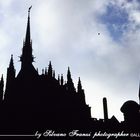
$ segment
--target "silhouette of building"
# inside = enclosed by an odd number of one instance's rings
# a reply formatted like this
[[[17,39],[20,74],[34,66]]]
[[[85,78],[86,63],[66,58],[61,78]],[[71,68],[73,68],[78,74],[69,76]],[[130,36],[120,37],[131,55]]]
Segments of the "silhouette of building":
[[[7,73],[5,91],[4,90],[4,81],[2,75],[0,82],[0,107],[1,113],[0,120],[3,120],[0,126],[0,129],[7,133],[8,132],[12,133],[11,130],[14,132],[23,132],[35,130],[50,128],[63,128],[67,129],[80,128],[89,129],[93,131],[102,130],[116,131],[121,130],[131,130],[127,128],[131,128],[134,130],[140,130],[138,124],[140,121],[140,107],[136,102],[132,101],[125,102],[121,109],[124,114],[124,121],[120,123],[119,122],[114,115],[109,120],[108,116],[107,99],[103,98],[104,119],[91,118],[90,106],[86,104],[84,91],[79,77],[77,87],[76,89],[74,85],[69,66],[67,73],[67,80],[65,83],[64,80],[63,75],[58,75],[58,78],[55,77],[55,72],[53,69],[51,62],[49,62],[48,68],[42,69],[42,74],[39,74],[37,69],[35,69],[33,65],[34,59],[32,47],[31,35],[30,30],[30,9],[29,7],[25,40],[23,43],[22,53],[20,57],[21,66],[20,70],[16,77],[16,71],[14,65],[13,55],[11,55],[9,66],[7,69]]]
[[[49,62],[48,70],[46,68],[42,70],[42,74],[40,75],[37,70],[33,67],[34,58],[32,50],[32,45],[30,29],[30,10],[29,8],[25,40],[23,43],[22,53],[20,57],[21,66],[20,70],[16,77],[16,72],[14,66],[13,55],[11,55],[10,63],[7,69],[7,73],[6,86],[3,103],[3,108],[4,108],[3,112],[4,116],[10,116],[10,118],[6,117],[3,117],[10,126],[14,126],[18,128],[19,126],[23,126],[28,124],[28,127],[32,127],[35,123],[37,128],[45,128],[46,126],[51,127],[67,127],[65,126],[72,127],[76,126],[78,127],[85,126],[89,121],[91,117],[90,107],[86,104],[85,99],[85,94],[82,88],[81,80],[79,78],[77,90],[75,87],[71,75],[70,69],[68,66],[67,76],[67,80],[64,84],[63,74],[61,77],[55,78],[55,71],[53,70],[51,62]],[[3,95],[3,85],[4,87],[3,76],[0,82],[0,96],[1,102]]]

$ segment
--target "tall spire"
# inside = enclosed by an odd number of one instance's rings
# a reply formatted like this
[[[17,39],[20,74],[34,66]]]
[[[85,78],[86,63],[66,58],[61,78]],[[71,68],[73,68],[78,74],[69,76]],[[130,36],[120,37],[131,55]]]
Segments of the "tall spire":
[[[25,42],[24,40],[23,45],[22,54],[20,58],[21,64],[21,69],[18,75],[17,76],[18,80],[19,78],[23,78],[23,76],[25,80],[25,77],[31,79],[34,79],[36,75],[37,77],[38,73],[34,67],[32,63],[33,63],[34,59],[34,56],[32,54],[32,44],[30,32],[30,12],[32,5],[30,8],[29,6],[28,15],[27,26],[26,31]]]
[[[25,43],[29,43],[30,45],[30,11],[32,7],[32,5],[28,10],[28,16],[27,27],[26,32]]]
[[[28,15],[27,25],[26,32],[25,41],[24,41],[22,53],[20,60],[22,63],[23,68],[25,66],[26,66],[30,65],[33,61],[34,58],[32,54],[32,45],[30,31],[30,12],[32,5],[30,8],[29,6]]]

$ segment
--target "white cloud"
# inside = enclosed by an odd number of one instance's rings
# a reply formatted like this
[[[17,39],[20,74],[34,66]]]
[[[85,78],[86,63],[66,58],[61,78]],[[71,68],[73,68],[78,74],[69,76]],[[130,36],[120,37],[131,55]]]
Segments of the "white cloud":
[[[135,30],[139,22],[139,15],[138,4],[135,0],[133,3],[127,3],[126,0],[112,0],[108,1],[104,0],[100,1],[96,0],[59,0],[40,0],[32,1],[24,3],[24,1],[12,0],[7,4],[3,3],[0,12],[3,18],[1,20],[0,38],[2,41],[0,50],[4,49],[3,55],[1,55],[0,60],[2,66],[0,75],[4,71],[3,67],[7,68],[8,61],[11,53],[14,53],[16,67],[19,68],[18,57],[21,53],[22,41],[25,35],[25,31],[27,16],[27,10],[28,6],[33,5],[31,13],[31,31],[32,33],[34,54],[36,57],[36,61],[35,66],[39,67],[39,69],[46,67],[50,58],[56,71],[56,73],[62,73],[66,76],[67,65],[71,67],[71,68],[75,83],[80,75],[81,77],[86,96],[87,101],[92,107],[92,111],[93,117],[103,117],[102,110],[102,99],[105,95],[108,99],[108,104],[110,117],[114,114],[120,119],[122,119],[122,115],[119,109],[124,102],[126,100],[130,98],[137,100],[137,88],[140,62],[139,55],[139,40],[140,34],[139,30]],[[111,2],[123,9],[129,14],[129,30],[125,31],[121,40],[121,42],[115,42],[112,38],[105,24],[100,21],[98,17],[106,12],[107,5]],[[6,62],[2,60],[6,58]]]
[[[0,1],[1,8],[2,7],[6,7],[10,5],[12,1],[13,0],[3,0],[5,1]]]

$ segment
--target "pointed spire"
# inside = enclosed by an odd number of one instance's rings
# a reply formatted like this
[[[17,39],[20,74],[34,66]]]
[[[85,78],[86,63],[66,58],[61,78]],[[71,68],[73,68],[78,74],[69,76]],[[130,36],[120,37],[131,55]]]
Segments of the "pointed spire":
[[[21,58],[20,56],[20,61],[21,61],[23,66],[26,66],[31,64],[34,60],[34,58],[32,54],[32,45],[30,31],[30,11],[32,6],[31,6],[28,11],[28,17],[27,24],[26,33],[25,40],[23,44],[23,48]]]
[[[85,100],[85,96],[84,91],[82,88],[82,86],[80,78],[80,76],[78,80],[77,93],[78,93],[81,104],[86,104]]]
[[[51,77],[52,77],[52,72],[53,72],[52,68],[51,61],[49,63],[48,72],[48,76]]]
[[[34,67],[32,63],[34,62],[34,57],[32,53],[33,49],[32,51],[32,44],[30,32],[30,14],[31,6],[28,11],[28,17],[27,24],[26,33],[25,40],[23,46],[22,53],[20,58],[21,64],[21,69],[18,74],[17,77],[19,79],[25,77],[29,77],[27,78],[34,79],[37,75],[38,77],[38,73]]]
[[[9,66],[10,68],[14,68],[13,57],[13,55],[11,55],[10,63]]]
[[[81,81],[79,76],[78,85],[78,92],[82,91],[82,86]]]
[[[61,85],[65,84],[64,83],[63,74],[61,74]]]
[[[6,84],[5,93],[5,98],[7,95],[8,90],[10,90],[11,86],[13,83],[15,79],[16,71],[14,67],[13,59],[13,55],[11,55],[10,64],[9,62],[9,67],[7,69]]]
[[[13,59],[13,55],[11,55],[9,66],[9,69],[8,67],[7,71],[9,74],[9,75],[12,79],[15,78],[15,71]]]
[[[72,79],[71,80],[71,75],[70,68],[68,66],[67,77],[67,81],[71,81]]]
[[[71,92],[75,92],[75,89],[74,84],[72,80],[71,75],[70,68],[68,66],[67,79],[67,89]]]
[[[28,12],[28,16],[27,27],[26,32],[25,43],[30,44],[30,11],[32,7],[33,6],[29,7]]]

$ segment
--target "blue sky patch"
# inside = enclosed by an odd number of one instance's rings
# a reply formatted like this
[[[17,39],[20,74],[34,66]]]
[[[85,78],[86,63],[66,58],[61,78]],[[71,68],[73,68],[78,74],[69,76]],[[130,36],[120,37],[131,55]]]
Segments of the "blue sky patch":
[[[107,8],[107,10],[105,14],[100,17],[101,21],[107,26],[107,28],[109,31],[113,39],[117,41],[120,40],[121,36],[122,36],[123,32],[127,30],[127,26],[129,22],[128,19],[128,15],[124,9],[122,9],[116,5],[109,4]]]

